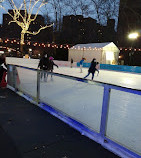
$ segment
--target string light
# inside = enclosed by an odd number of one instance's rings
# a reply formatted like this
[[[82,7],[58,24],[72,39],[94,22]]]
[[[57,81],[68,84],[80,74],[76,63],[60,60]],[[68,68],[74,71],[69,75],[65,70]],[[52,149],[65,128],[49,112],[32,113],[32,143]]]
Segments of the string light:
[[[75,46],[71,46],[67,44],[62,45],[61,43],[61,45],[57,44],[47,43],[48,44],[43,43],[39,43],[35,42],[36,43],[29,41],[28,40],[27,45],[35,46],[33,47],[39,46],[39,47],[43,46],[45,49],[45,47],[60,48],[69,49],[67,50],[72,49],[73,49],[77,50],[75,49],[80,50],[94,50],[98,51],[103,49],[101,48],[93,47],[95,48],[89,47],[88,48],[84,47],[82,48],[81,46],[81,49],[79,45],[77,48]],[[137,51],[141,51],[141,48],[133,48],[129,47],[131,48],[126,48],[120,47],[119,50],[122,51],[132,51],[130,50]],[[8,42],[13,43],[11,44],[16,43],[19,45],[20,43],[19,41],[15,39],[11,40],[9,39],[5,39],[7,40],[3,40],[3,44],[4,43],[8,44]],[[115,48],[111,48],[109,49],[113,49]]]

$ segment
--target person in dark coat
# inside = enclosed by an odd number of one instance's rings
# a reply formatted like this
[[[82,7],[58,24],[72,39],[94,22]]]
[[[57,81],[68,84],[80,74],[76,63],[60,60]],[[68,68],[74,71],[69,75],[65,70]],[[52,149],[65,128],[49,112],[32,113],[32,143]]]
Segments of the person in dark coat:
[[[95,57],[92,61],[88,71],[88,73],[84,78],[88,77],[90,74],[91,72],[92,74],[92,80],[93,80],[96,69],[96,60]]]
[[[41,57],[40,61],[38,65],[38,68],[41,68],[39,69],[44,71],[41,72],[41,80],[43,77],[44,74],[44,81],[47,81],[47,71],[49,71],[49,59],[47,54],[44,54],[42,58]]]
[[[71,57],[71,69],[73,64],[73,59]]]
[[[54,68],[52,67],[56,66],[58,69],[58,65],[55,64],[53,60],[54,59],[51,55],[49,58],[49,71],[51,72],[51,76],[52,78],[52,73]]]
[[[7,72],[6,58],[4,54],[3,53],[0,57],[0,83],[1,83],[4,73]]]

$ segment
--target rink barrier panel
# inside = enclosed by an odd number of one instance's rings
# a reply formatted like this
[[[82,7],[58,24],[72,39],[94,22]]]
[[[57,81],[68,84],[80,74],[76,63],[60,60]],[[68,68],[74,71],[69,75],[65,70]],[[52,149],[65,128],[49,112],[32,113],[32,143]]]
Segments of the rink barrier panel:
[[[111,89],[119,90],[122,91],[139,95],[141,95],[141,91],[124,87],[117,86],[113,85],[109,85],[104,83],[99,82],[95,82],[88,80],[76,77],[64,75],[56,73],[53,73],[53,75],[59,76],[71,79],[78,81],[87,83],[91,84],[95,84],[100,86],[104,86],[104,90],[103,101],[101,118],[100,133],[98,133],[90,129],[84,125],[66,115],[57,109],[57,110],[50,105],[47,104],[40,101],[40,96],[37,96],[37,98],[39,99],[35,100],[31,96],[25,93],[19,92],[19,91],[16,86],[16,84],[8,85],[8,87],[16,92],[23,97],[31,102],[32,102],[51,114],[56,117],[68,124],[77,130],[82,134],[99,143],[104,147],[118,155],[125,158],[141,158],[141,156],[124,147],[117,143],[106,137],[105,136],[107,117],[107,112],[108,110],[110,93]],[[13,78],[15,78],[14,76],[16,73],[15,74],[16,67],[18,67],[35,71],[37,71],[37,69],[28,68],[23,66],[12,65],[8,65],[8,69],[9,71],[9,66],[15,67],[15,68],[12,69],[13,71]],[[41,87],[37,86],[37,94],[41,93],[40,92],[40,88]],[[38,69],[37,78],[38,78],[40,74],[40,72]],[[37,84],[40,84],[39,79],[37,79]],[[14,82],[18,81],[14,79]]]
[[[137,66],[132,66],[120,65],[116,65],[104,64],[100,64],[100,69],[105,70],[120,71],[124,72],[137,73],[141,73],[141,67]],[[91,63],[83,63],[83,67],[89,68]],[[81,66],[80,65],[79,61],[77,64],[77,67]]]
[[[139,66],[134,66],[120,65],[116,65],[104,64],[100,64],[100,69],[104,70],[119,71],[124,72],[137,73],[141,73],[141,67]],[[19,65],[20,67],[21,63],[26,67],[26,66],[30,67],[32,65],[33,65],[32,67],[37,67],[39,62],[39,59],[29,59],[19,58],[11,57],[7,57],[6,60],[7,60],[6,62],[11,65],[17,63],[17,65]],[[59,66],[71,67],[70,66],[70,61],[62,61],[54,60],[55,63]],[[80,65],[80,63],[78,62],[74,62],[73,65],[73,67],[79,67]],[[83,63],[83,67],[88,67],[86,68],[90,67],[90,63]]]

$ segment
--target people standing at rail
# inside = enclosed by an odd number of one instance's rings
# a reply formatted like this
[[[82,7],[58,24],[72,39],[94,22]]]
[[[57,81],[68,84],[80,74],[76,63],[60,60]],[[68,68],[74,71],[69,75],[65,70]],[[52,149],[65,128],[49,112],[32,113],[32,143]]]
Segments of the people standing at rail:
[[[84,78],[88,77],[90,74],[91,72],[92,74],[92,80],[93,80],[96,69],[96,59],[94,58],[91,62],[91,64],[88,70],[88,73]]]
[[[47,54],[45,52],[42,58],[41,57],[39,64],[38,65],[38,69],[39,67],[41,71],[42,69],[41,74],[41,81],[43,77],[44,75],[44,80],[46,83],[47,79],[47,73],[49,72],[47,72],[49,69],[49,59]]]
[[[84,60],[87,60],[84,58],[83,57],[80,61],[80,73],[82,73],[82,69]]]

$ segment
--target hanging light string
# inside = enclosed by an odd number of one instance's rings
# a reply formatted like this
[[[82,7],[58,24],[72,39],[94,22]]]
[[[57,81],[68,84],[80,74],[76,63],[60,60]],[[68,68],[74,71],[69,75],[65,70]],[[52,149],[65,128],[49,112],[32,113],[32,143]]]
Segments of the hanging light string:
[[[87,47],[83,47],[77,46],[78,47],[74,46],[73,46],[69,44],[63,44],[47,43],[41,43],[37,42],[25,41],[24,45],[25,44],[26,44],[30,46],[37,47],[52,48],[58,48],[69,49],[80,50],[84,50],[82,51],[86,50],[90,50],[89,51],[93,50],[97,50],[98,51],[103,49],[104,48],[93,47],[95,48],[91,47],[89,47],[85,48]],[[15,44],[20,45],[20,41],[17,39],[8,39],[2,40],[1,38],[0,43],[11,44]],[[121,51],[132,51],[130,50],[135,51],[141,51],[141,48],[134,48],[128,47],[130,48],[122,47],[117,48]],[[107,49],[114,50],[115,50],[115,47],[111,47]]]

